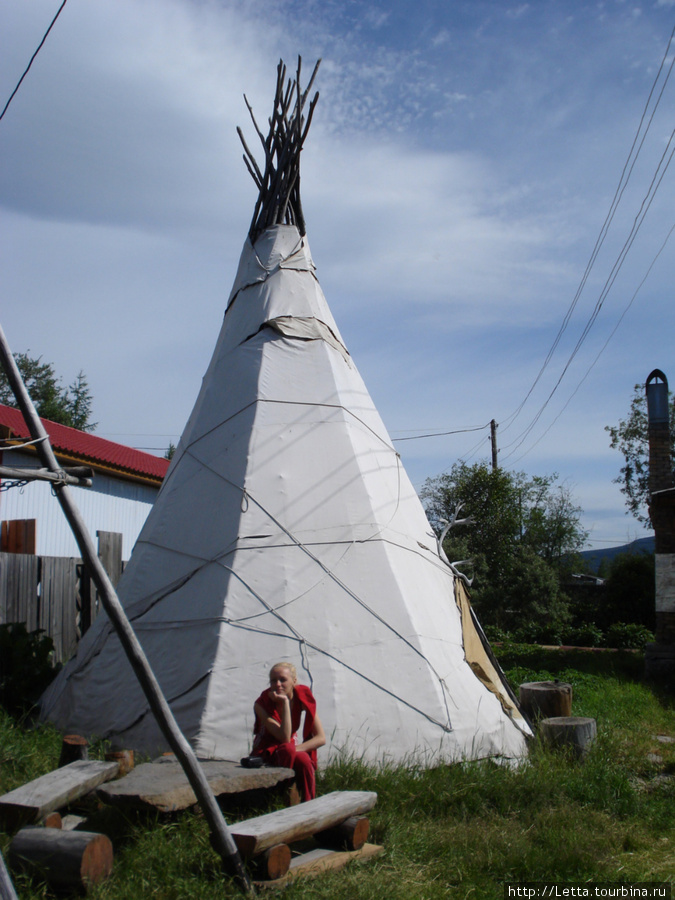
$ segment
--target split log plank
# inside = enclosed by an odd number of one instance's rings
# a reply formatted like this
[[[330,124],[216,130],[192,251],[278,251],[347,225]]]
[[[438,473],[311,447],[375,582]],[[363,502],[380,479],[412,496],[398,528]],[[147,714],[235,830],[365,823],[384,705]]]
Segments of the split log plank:
[[[14,830],[24,825],[34,823],[48,814],[64,806],[83,796],[118,774],[118,763],[95,761],[76,761],[62,768],[55,770],[0,797],[0,823],[7,830]]]
[[[337,791],[298,805],[231,825],[232,836],[241,854],[246,857],[255,856],[275,844],[282,842],[287,843],[306,839],[321,831],[336,826],[352,816],[360,815],[369,811],[376,805],[377,794],[373,792],[357,791]]]
[[[45,879],[53,887],[81,891],[101,881],[111,874],[113,862],[113,848],[110,839],[104,834],[80,831],[66,831],[29,827],[20,830],[10,844],[8,858],[12,868],[34,873]]]
[[[153,808],[166,813],[188,808],[197,802],[196,795],[181,765],[172,757],[163,757],[155,762],[138,765],[124,778],[99,788],[96,795],[106,804],[129,809],[144,809]],[[201,760],[200,766],[212,793],[216,797],[255,789],[270,788],[295,777],[293,770],[281,767],[263,767],[256,769],[246,769],[233,761]]]
[[[62,819],[62,824],[61,826],[63,830],[71,831],[77,829],[87,821],[85,817],[73,814],[67,814]]]
[[[366,843],[359,851],[339,851],[320,849],[313,850],[296,857],[292,860],[288,872],[281,878],[269,881],[255,880],[255,886],[261,888],[270,887],[275,888],[280,887],[299,876],[314,876],[330,870],[338,870],[352,861],[365,860],[372,858],[381,854],[384,850],[383,846]]]

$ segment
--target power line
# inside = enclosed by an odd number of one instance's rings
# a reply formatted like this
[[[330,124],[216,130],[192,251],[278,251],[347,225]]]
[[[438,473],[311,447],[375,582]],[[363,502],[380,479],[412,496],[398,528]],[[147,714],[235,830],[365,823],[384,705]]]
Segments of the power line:
[[[667,59],[669,50],[675,36],[675,26],[672,31],[658,71],[651,88],[634,138],[606,217],[584,272],[583,276],[552,345],[534,381],[523,400],[513,413],[502,424],[507,429],[518,416],[543,375],[566,329],[590,274],[591,270],[604,243],[607,233],[626,188],[651,126],[672,71],[675,57],[671,63],[652,111],[636,152],[634,153],[650,103]],[[600,302],[585,329],[556,386],[544,405],[529,427],[507,446],[513,446],[521,437],[525,438],[538,419],[557,387],[595,320],[602,304]],[[657,171],[663,161],[663,156]]]
[[[392,438],[392,443],[434,437],[444,436],[456,434],[480,431],[490,427],[490,422],[485,425],[454,430],[450,431],[431,433],[405,437],[396,438]]]
[[[0,116],[0,120],[3,118],[9,106],[20,87],[38,53],[45,42],[47,37],[61,12],[66,4],[67,0],[63,0],[63,1],[37,48],[33,54],[24,72],[18,82],[7,102]]]
[[[594,308],[584,328],[555,385],[538,411],[529,424],[507,447],[513,447],[511,455],[522,445],[537,423],[559,386],[594,324],[646,216],[675,152],[675,147],[668,153],[675,136],[675,129],[673,129],[636,216],[629,234],[624,243],[604,284]],[[658,97],[650,116],[648,124],[624,182],[624,175],[634,149],[652,97],[666,60],[675,32],[675,26],[671,33],[664,57],[652,87],[616,191],[608,214],[576,294],[544,363],[527,395],[515,412],[506,421],[510,425],[522,409],[541,377],[566,328],[589,274],[629,179],[675,64],[675,56],[672,60]]]
[[[649,266],[644,276],[621,314],[609,336],[582,378],[560,411],[537,440],[522,454],[513,462],[516,463],[535,447],[544,438],[566,409],[586,379],[613,337],[642,287],[650,274],[652,269],[675,230],[675,223],[670,229],[665,239]]]

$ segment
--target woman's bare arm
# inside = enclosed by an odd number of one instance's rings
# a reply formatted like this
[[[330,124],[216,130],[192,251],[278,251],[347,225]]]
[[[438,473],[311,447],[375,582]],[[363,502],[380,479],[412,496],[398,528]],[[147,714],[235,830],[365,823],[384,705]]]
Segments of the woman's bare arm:
[[[313,736],[309,739],[296,746],[296,750],[307,752],[317,749],[326,743],[325,733],[319,717],[315,714],[313,726]]]
[[[254,710],[258,721],[262,727],[280,743],[286,743],[290,741],[292,736],[292,727],[290,705],[288,698],[284,696],[280,698],[272,695],[277,703],[277,707],[281,720],[280,724],[274,717],[269,715],[260,704],[255,703]]]

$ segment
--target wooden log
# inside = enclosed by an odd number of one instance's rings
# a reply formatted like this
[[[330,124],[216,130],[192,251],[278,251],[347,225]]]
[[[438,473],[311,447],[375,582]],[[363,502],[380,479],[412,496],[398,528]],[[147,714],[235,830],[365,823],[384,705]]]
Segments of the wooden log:
[[[113,848],[110,839],[102,834],[80,831],[63,831],[30,827],[20,830],[10,844],[8,858],[10,865],[14,868],[36,874],[43,878],[54,888],[83,891],[98,883],[110,875],[113,863]]]
[[[23,468],[10,467],[2,465],[0,468],[0,478],[34,481],[46,481],[59,484],[67,484],[84,487],[88,487],[92,486],[92,478],[89,476],[82,476],[74,475],[67,469],[63,469],[60,474],[54,473],[47,469]],[[88,472],[92,475],[92,470],[84,467],[72,467],[75,468],[80,468],[84,471]]]
[[[540,723],[540,732],[544,740],[551,746],[569,748],[577,759],[583,758],[597,735],[597,724],[594,718],[568,716],[570,717],[555,717],[542,719]]]
[[[24,825],[34,823],[51,812],[65,806],[93,790],[104,782],[114,778],[118,770],[117,764],[112,762],[90,761],[78,761],[49,773],[0,797],[0,824],[7,830],[12,831]]]
[[[64,736],[62,742],[60,756],[58,764],[59,768],[66,766],[73,762],[83,760],[88,760],[88,741],[82,736],[73,734]]]
[[[572,692],[572,686],[568,683],[553,681],[543,681],[521,684],[519,690],[519,698],[521,709],[532,722],[542,718],[571,716]]]
[[[119,777],[123,777],[129,773],[134,767],[134,750],[119,750],[117,751],[107,751],[105,754],[105,761],[117,762],[119,766]]]
[[[2,853],[0,853],[0,900],[18,900],[18,897],[16,893],[8,871],[6,867]]]
[[[63,822],[61,814],[55,811],[48,814],[38,823],[43,827],[61,829],[63,826]]]
[[[284,843],[279,843],[269,848],[253,860],[252,872],[254,879],[275,880],[284,877],[290,868],[292,856],[290,847]]]
[[[322,846],[334,849],[352,851],[361,849],[367,842],[369,831],[369,818],[365,816],[353,816],[340,824],[324,830],[315,834],[315,840]]]
[[[287,843],[306,839],[319,832],[340,824],[352,816],[366,813],[376,805],[377,794],[373,792],[355,791],[336,791],[305,803],[231,825],[232,836],[241,854],[247,858],[257,855],[275,844],[282,842]]]

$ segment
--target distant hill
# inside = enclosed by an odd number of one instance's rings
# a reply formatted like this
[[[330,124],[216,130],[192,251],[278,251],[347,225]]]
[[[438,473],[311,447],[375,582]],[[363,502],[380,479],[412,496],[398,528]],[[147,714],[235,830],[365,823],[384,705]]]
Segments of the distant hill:
[[[655,540],[653,535],[643,538],[637,539],[625,545],[603,549],[595,549],[582,552],[580,555],[586,562],[590,571],[597,572],[600,565],[603,560],[610,562],[616,555],[627,553],[638,553],[642,552],[653,553],[655,546]]]

